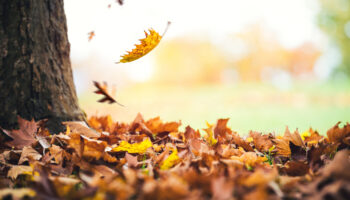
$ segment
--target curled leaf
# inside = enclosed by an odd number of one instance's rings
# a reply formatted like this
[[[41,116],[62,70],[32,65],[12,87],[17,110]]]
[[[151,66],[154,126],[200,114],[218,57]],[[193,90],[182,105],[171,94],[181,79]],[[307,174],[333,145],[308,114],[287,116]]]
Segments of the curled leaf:
[[[157,46],[164,35],[167,29],[170,24],[170,22],[169,21],[165,31],[162,36],[158,34],[155,30],[151,29],[147,30],[150,32],[146,32],[145,30],[145,36],[147,36],[143,39],[140,39],[141,44],[134,45],[137,46],[131,52],[127,51],[127,54],[123,55],[121,60],[118,62],[116,63],[126,63],[131,62],[140,58],[147,54],[151,51]]]
[[[203,130],[207,133],[207,134],[205,138],[205,139],[208,143],[208,144],[212,146],[216,144],[218,142],[217,139],[214,138],[213,125],[208,123],[209,122],[206,122],[207,128]]]

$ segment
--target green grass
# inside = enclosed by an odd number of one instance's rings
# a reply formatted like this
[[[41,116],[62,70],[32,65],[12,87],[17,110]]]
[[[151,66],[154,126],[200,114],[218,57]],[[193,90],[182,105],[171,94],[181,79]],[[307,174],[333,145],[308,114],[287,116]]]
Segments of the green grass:
[[[146,84],[141,84],[126,88],[120,89],[117,95],[117,100],[127,107],[122,107],[115,105],[101,104],[96,102],[99,97],[90,93],[81,96],[80,101],[82,108],[90,115],[96,114],[101,115],[111,114],[114,120],[126,122],[131,122],[139,111],[147,119],[158,116],[165,121],[177,121],[181,120],[183,124],[182,128],[188,125],[196,129],[205,128],[205,122],[214,123],[220,118],[230,118],[229,125],[232,129],[242,134],[247,134],[250,130],[254,130],[266,133],[268,132],[283,133],[287,125],[293,130],[297,128],[302,132],[312,127],[318,130],[321,134],[325,134],[327,130],[339,121],[346,122],[350,122],[350,83],[346,82],[342,83],[295,83],[288,91],[279,90],[272,86],[267,84],[255,83],[242,83],[234,85],[203,85],[193,86]]]

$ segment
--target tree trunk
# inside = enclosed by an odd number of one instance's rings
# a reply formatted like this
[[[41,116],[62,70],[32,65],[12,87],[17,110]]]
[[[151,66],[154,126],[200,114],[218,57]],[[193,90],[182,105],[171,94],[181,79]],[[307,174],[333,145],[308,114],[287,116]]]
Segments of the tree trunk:
[[[0,127],[7,129],[17,127],[17,116],[30,120],[34,118],[36,120],[47,119],[52,122],[56,123],[60,121],[77,120],[84,120],[84,115],[78,106],[76,94],[72,76],[71,64],[69,56],[70,52],[70,46],[67,36],[67,27],[63,4],[63,0],[1,0],[0,3],[0,110]]]

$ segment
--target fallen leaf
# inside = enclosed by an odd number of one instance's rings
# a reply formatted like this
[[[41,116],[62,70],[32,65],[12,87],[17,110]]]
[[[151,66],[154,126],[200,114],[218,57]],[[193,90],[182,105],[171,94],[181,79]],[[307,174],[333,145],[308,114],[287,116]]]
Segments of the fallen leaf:
[[[124,151],[130,153],[135,153],[144,154],[147,150],[148,148],[152,147],[152,142],[148,139],[147,139],[139,143],[137,143],[131,144],[125,141],[123,141],[116,147],[111,150],[115,152]]]
[[[5,199],[5,197],[11,196],[13,200],[14,199],[25,199],[25,197],[29,197],[34,198],[36,194],[37,193],[33,190],[29,188],[2,188],[4,189],[0,189],[0,199]]]
[[[208,123],[207,121],[206,123],[207,127],[206,129],[202,129],[208,134],[204,137],[205,139],[211,147],[212,146],[213,146],[218,142],[214,135],[213,129],[213,125]]]
[[[304,148],[306,147],[303,140],[302,139],[297,129],[293,134],[289,131],[288,127],[287,126],[284,134],[284,138],[288,139],[288,140],[294,144],[294,145],[303,147]]]
[[[102,135],[98,132],[92,129],[83,121],[65,121],[67,122],[62,122],[63,125],[68,126],[67,130],[69,130],[68,134],[66,135],[70,136],[72,134],[76,134],[83,135],[90,138],[97,138],[101,136]]]
[[[226,138],[226,133],[228,129],[227,127],[227,123],[229,119],[229,118],[225,119],[220,119],[218,120],[214,129],[214,137],[217,138],[221,137],[222,138]]]
[[[162,163],[160,167],[161,170],[167,170],[169,169],[179,162],[180,158],[179,158],[177,149],[175,149]]]
[[[288,161],[285,165],[283,169],[283,170],[287,175],[292,176],[302,176],[306,175],[309,171],[309,167],[307,163],[306,162],[292,161]]]
[[[131,154],[127,153],[125,155],[126,162],[127,160],[128,167],[137,167],[138,163],[138,161],[137,156],[132,156]]]
[[[12,167],[11,168],[8,172],[7,176],[14,180],[20,175],[25,174],[32,175],[33,172],[33,168],[30,166],[21,165],[17,165]]]
[[[18,163],[19,165],[26,161],[28,161],[28,159],[39,160],[42,158],[42,155],[37,152],[36,150],[29,146],[25,146],[22,151],[22,153]]]
[[[232,142],[238,146],[238,147],[242,147],[245,151],[254,151],[254,150],[250,144],[242,139],[239,135],[235,133],[236,134],[233,134],[232,138]]]
[[[327,135],[330,142],[332,142],[337,143],[342,141],[345,137],[350,136],[350,124],[348,123],[342,128],[339,127],[340,122],[337,123],[337,124],[327,131]]]
[[[17,149],[21,149],[26,146],[30,146],[38,141],[35,137],[38,128],[38,124],[34,120],[28,121],[18,116],[18,118],[19,130],[6,130],[2,129],[4,133],[13,139],[14,140],[4,143],[7,145],[11,147],[13,147]]]
[[[263,135],[260,133],[251,131],[250,134],[250,135],[253,139],[254,144],[255,148],[261,152],[268,152],[269,150],[273,145],[272,140],[273,138],[269,135]]]
[[[284,139],[273,139],[272,141],[274,142],[277,152],[277,154],[282,156],[285,157],[290,157],[291,153],[291,150],[289,145],[289,141],[288,141]]]
[[[179,127],[181,124],[181,122],[173,122],[163,123],[161,119],[160,121],[160,117],[156,117],[156,118],[151,119],[146,122],[145,123],[146,127],[152,132],[152,134],[164,133],[165,132],[169,133],[172,132],[177,132]]]

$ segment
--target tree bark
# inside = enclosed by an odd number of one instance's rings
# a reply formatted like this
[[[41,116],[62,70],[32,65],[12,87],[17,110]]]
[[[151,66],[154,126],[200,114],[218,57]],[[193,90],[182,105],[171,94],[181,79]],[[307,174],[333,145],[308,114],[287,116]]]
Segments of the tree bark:
[[[17,121],[17,116],[30,120],[34,118],[35,120],[48,119],[54,122],[52,125],[60,121],[79,120],[84,120],[84,115],[78,105],[72,74],[71,65],[69,56],[70,52],[70,45],[68,41],[66,19],[63,4],[63,0],[0,0],[0,108],[0,126],[5,129],[10,129],[18,126]]]

